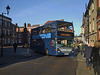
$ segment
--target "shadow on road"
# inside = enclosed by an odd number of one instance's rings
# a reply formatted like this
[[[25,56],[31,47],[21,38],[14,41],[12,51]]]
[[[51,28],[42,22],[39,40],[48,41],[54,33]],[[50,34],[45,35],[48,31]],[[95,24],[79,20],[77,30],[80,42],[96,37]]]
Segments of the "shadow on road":
[[[45,56],[45,54],[41,54],[33,52],[33,50],[29,49],[29,54],[27,57],[27,49],[26,48],[18,47],[15,55],[13,48],[4,48],[3,51],[3,57],[0,57],[0,68],[8,66],[16,63],[23,62],[35,59]]]

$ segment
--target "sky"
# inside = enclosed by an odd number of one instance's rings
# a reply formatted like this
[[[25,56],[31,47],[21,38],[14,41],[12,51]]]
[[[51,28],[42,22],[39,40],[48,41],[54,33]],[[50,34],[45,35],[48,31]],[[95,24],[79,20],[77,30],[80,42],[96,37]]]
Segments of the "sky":
[[[88,4],[89,0],[0,0],[0,15],[3,11],[4,14],[6,11],[6,6],[9,5],[11,9],[10,10],[9,15],[5,15],[7,16],[11,18],[12,18],[12,22],[13,24],[17,23],[19,27],[20,26],[23,26],[25,22],[26,24],[30,23],[32,25],[40,24],[44,24],[45,22],[53,20],[57,20],[64,19],[64,21],[71,22],[73,22],[75,33],[75,35],[79,35],[81,32],[81,28],[83,16],[83,11],[84,13],[86,9],[85,8],[85,4]]]

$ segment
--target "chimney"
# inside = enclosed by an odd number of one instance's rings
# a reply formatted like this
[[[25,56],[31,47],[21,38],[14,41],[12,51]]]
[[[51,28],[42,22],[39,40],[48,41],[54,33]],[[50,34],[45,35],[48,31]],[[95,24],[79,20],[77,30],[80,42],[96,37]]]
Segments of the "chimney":
[[[18,24],[16,22],[15,24],[16,28]]]
[[[24,28],[26,28],[26,23],[24,23]]]
[[[27,27],[30,27],[32,25],[29,23],[28,22]]]

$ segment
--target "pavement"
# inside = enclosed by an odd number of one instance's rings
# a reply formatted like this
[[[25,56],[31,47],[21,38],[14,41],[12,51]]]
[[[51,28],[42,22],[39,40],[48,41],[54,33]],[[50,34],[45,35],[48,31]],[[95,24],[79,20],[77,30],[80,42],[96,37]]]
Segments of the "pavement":
[[[77,56],[77,64],[76,75],[94,75],[94,70],[92,66],[91,70],[88,69],[86,65],[86,59],[82,57],[81,53],[80,52]]]

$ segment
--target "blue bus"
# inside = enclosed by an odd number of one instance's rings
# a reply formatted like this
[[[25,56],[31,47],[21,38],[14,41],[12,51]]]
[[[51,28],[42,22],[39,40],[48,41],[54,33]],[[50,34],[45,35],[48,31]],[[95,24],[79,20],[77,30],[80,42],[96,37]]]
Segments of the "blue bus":
[[[70,51],[71,52],[73,48],[74,34],[74,30],[73,23],[69,22],[61,21],[56,21],[49,23],[39,27],[35,28],[31,30],[31,38],[30,45],[31,49],[32,49],[36,52],[46,53],[48,55],[55,55],[53,56],[60,55],[70,55]]]

